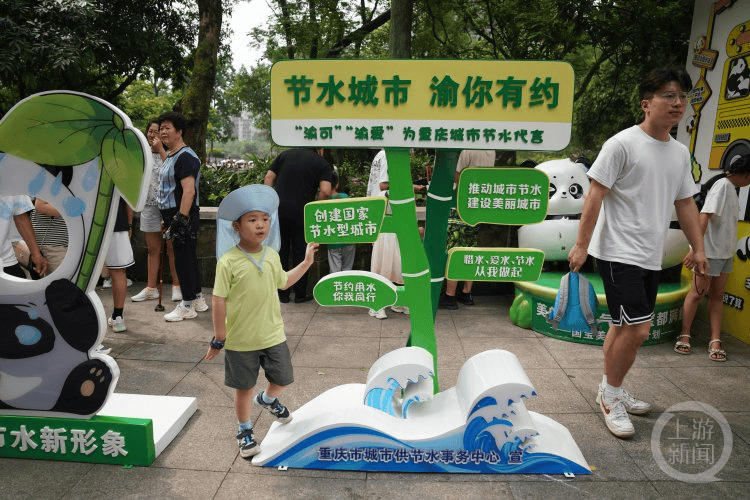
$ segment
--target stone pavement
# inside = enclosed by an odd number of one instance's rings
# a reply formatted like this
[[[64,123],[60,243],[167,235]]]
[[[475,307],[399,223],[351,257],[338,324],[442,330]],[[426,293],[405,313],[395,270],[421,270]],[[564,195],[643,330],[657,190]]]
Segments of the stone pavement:
[[[255,467],[238,455],[232,391],[223,385],[223,354],[211,362],[201,361],[213,332],[210,312],[200,313],[197,319],[168,324],[154,309],[155,301],[136,303],[127,300],[125,311],[127,333],[108,333],[104,343],[112,348],[121,373],[115,392],[197,397],[198,409],[180,434],[149,468],[0,458],[0,499],[153,498],[217,499],[254,498],[460,498],[567,499],[594,498],[748,498],[750,453],[750,346],[726,335],[725,342],[729,362],[717,363],[707,359],[708,326],[696,322],[692,356],[674,354],[671,343],[642,348],[625,384],[636,396],[653,403],[657,409],[645,417],[633,417],[637,435],[631,440],[618,440],[607,431],[594,399],[603,369],[602,348],[564,342],[513,326],[507,316],[511,296],[476,297],[477,306],[438,312],[436,327],[440,383],[442,390],[453,386],[464,360],[481,351],[498,348],[516,354],[540,396],[526,402],[527,408],[547,416],[567,426],[593,471],[590,476],[430,474],[302,470]],[[370,366],[378,357],[405,344],[409,329],[408,317],[392,312],[382,321],[369,317],[364,310],[352,308],[323,308],[312,302],[297,304],[281,304],[297,381],[281,397],[292,411],[329,388],[345,383],[364,383]],[[721,481],[699,484],[678,481],[661,470],[652,453],[651,434],[660,415],[671,406],[686,401],[700,401],[718,410],[732,428],[732,446],[728,461],[716,475]],[[726,443],[717,422],[708,430],[708,415],[698,412],[691,419],[682,414],[681,436],[675,426],[665,428],[660,441],[665,459],[687,463],[718,464]],[[262,440],[271,422],[271,416],[253,409],[256,434]],[[111,311],[111,292],[98,291],[108,315]],[[129,296],[141,290],[142,282],[129,287]],[[695,470],[675,464],[675,470],[705,471],[710,465]],[[175,306],[167,300],[165,313]]]

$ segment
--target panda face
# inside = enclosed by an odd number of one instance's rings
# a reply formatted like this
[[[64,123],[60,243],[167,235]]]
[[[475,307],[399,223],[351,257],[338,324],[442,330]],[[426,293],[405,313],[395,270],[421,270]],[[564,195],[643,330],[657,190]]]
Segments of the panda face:
[[[550,161],[540,164],[536,168],[545,172],[550,179],[548,215],[576,215],[582,212],[584,201],[584,196],[588,191],[590,184],[582,165],[567,159]]]

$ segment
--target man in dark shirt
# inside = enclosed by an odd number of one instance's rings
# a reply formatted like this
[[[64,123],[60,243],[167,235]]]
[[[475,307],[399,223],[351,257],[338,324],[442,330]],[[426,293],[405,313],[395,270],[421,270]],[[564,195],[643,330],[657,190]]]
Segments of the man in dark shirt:
[[[278,212],[281,243],[279,253],[284,270],[289,270],[297,266],[304,258],[306,247],[304,235],[304,205],[316,199],[324,200],[331,196],[332,167],[323,157],[323,149],[294,148],[281,153],[274,160],[264,179],[264,184],[275,187],[280,200]],[[306,272],[294,286],[296,304],[309,301],[312,297],[307,294],[308,273]],[[281,302],[289,302],[289,290],[278,291]],[[290,252],[292,260],[291,266],[289,262]]]

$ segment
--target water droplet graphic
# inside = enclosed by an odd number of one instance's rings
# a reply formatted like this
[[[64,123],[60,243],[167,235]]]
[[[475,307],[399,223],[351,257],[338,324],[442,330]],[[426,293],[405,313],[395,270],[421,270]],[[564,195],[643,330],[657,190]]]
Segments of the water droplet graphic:
[[[75,217],[79,216],[85,212],[86,208],[86,204],[80,199],[76,197],[71,197],[63,201],[63,206],[66,214],[71,217]]]
[[[99,171],[98,158],[91,162],[83,177],[81,186],[85,192],[89,192],[94,189],[97,185],[98,180],[99,176]]]
[[[62,186],[62,172],[59,172],[55,178],[52,185],[51,190],[51,194],[56,197],[59,193]]]
[[[47,172],[43,168],[39,168],[39,173],[30,181],[29,186],[29,194],[33,196],[37,196],[44,186],[46,179]]]

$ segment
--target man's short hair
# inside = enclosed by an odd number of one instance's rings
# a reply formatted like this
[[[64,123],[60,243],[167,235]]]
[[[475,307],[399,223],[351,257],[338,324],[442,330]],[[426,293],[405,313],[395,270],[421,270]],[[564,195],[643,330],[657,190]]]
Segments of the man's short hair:
[[[669,66],[651,70],[642,80],[639,89],[639,100],[649,99],[664,85],[675,80],[681,87],[683,92],[689,92],[692,88],[692,80],[683,67],[675,67]]]

